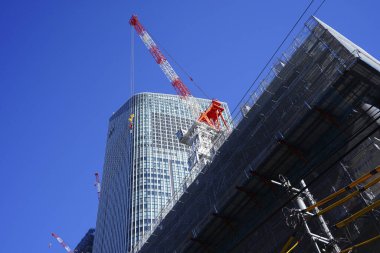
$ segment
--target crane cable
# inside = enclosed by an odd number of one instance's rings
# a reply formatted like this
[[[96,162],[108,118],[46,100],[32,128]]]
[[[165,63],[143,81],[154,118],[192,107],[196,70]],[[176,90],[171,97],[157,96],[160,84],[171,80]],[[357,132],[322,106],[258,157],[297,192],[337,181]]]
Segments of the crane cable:
[[[134,94],[135,90],[135,82],[134,84],[135,74],[134,57],[134,33],[132,25],[131,27],[131,41],[130,46],[131,44],[130,51],[130,87],[130,96],[132,97]]]
[[[157,39],[150,33],[151,36],[158,45],[164,52],[171,60],[174,64],[175,65],[183,72],[194,85],[206,98],[211,99],[210,97],[202,88],[193,78],[186,70],[182,65],[180,65],[178,61],[175,60],[175,59]]]
[[[310,2],[298,19],[290,30],[289,30],[287,34],[275,51],[271,56],[252,83],[238,103],[232,112],[232,114],[234,113],[239,106],[241,104],[252,88],[269,65],[278,52],[284,44],[294,30],[304,16],[311,6],[313,4],[314,0],[311,0]]]
[[[131,27],[131,41],[130,46],[131,44],[130,51],[130,98],[132,98],[135,92],[135,77],[134,54],[134,33],[132,25]],[[130,109],[130,115],[128,119],[129,123],[128,122],[129,131],[132,135],[133,125],[133,120],[135,115],[132,111],[132,109]]]

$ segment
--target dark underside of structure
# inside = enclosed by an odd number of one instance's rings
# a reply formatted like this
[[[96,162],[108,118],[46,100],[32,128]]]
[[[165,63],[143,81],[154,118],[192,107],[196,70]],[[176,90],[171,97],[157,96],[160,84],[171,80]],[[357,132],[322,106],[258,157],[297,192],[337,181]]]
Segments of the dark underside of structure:
[[[249,109],[232,134],[220,149],[212,163],[205,168],[146,242],[139,252],[143,253],[164,252],[170,253],[177,252],[286,252],[281,250],[292,235],[298,242],[292,252],[318,252],[297,215],[293,215],[296,210],[295,199],[303,194],[304,187],[300,185],[301,179],[306,182],[307,187],[316,200],[322,199],[376,168],[380,163],[380,133],[379,129],[380,87],[380,75],[378,69],[370,63],[371,59],[349,49],[333,30],[318,20],[312,19],[306,25],[306,32],[301,34],[302,40],[293,45],[294,52],[272,70],[273,74],[268,84],[261,84],[262,91],[256,100],[253,96]],[[379,200],[379,187],[375,185],[323,215],[338,246],[343,249],[375,237],[380,234],[379,216],[376,210],[370,211],[339,229],[335,224]],[[318,215],[311,215],[307,221],[313,233],[326,237],[318,222]],[[271,180],[282,181],[278,178],[289,180],[293,187],[301,189],[299,194],[289,194],[289,187],[273,184]],[[358,248],[356,252],[372,252],[380,247],[379,239]],[[318,243],[322,252],[333,252],[332,243]]]
[[[93,251],[93,245],[94,239],[95,229],[89,229],[89,230],[76,247],[74,251],[76,253],[92,253]]]

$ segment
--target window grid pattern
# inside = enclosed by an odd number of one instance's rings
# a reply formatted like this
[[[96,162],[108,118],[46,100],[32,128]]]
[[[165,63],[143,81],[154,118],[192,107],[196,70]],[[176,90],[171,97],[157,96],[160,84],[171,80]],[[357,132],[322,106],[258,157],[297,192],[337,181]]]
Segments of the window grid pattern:
[[[188,166],[187,162],[190,148],[178,141],[175,134],[180,128],[188,129],[192,123],[193,118],[189,109],[182,99],[175,95],[151,93],[141,93],[133,96],[110,118],[104,167],[101,197],[99,206],[94,246],[94,253],[119,252],[127,253],[134,246],[143,235],[151,229],[155,217],[177,189],[184,178],[188,173]],[[196,98],[203,110],[207,108],[211,101]],[[128,119],[132,112],[135,116],[132,131],[128,126]],[[227,106],[223,104],[226,109],[225,114],[226,120],[229,114]]]

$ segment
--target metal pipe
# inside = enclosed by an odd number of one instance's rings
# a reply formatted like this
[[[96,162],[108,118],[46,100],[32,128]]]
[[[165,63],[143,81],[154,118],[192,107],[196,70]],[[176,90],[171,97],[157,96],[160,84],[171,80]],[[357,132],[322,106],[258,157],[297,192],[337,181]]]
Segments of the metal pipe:
[[[315,237],[314,237],[312,232],[311,232],[310,228],[307,223],[305,216],[301,213],[300,214],[301,218],[307,234],[309,235],[314,245],[316,250],[318,253],[322,253],[317,242]],[[306,205],[301,195],[298,195],[294,201],[300,210],[304,210],[306,209]],[[290,189],[293,188],[288,180],[287,183]],[[280,185],[284,186],[286,185],[282,184]]]
[[[371,211],[376,208],[380,206],[380,199],[372,204],[360,210],[354,214],[340,222],[334,225],[338,228],[341,228],[354,221],[358,218]]]
[[[311,235],[320,241],[326,244],[329,244],[330,242],[330,240],[329,239],[319,235],[312,233],[311,234]]]
[[[375,169],[363,175],[359,178],[355,180],[348,185],[331,194],[323,199],[308,207],[307,210],[308,211],[315,209],[315,207],[318,207],[334,199],[344,193],[355,187],[364,182],[373,176],[378,173],[380,173],[380,166],[377,166]]]
[[[282,183],[274,180],[270,180],[271,182],[271,183],[281,186],[287,186]],[[293,191],[298,192],[300,192],[300,190],[296,188],[290,186],[289,188]]]
[[[314,245],[316,250],[318,253],[322,253],[317,242],[315,236],[314,238],[313,234],[310,229],[304,216],[304,215],[301,214],[302,219],[303,223],[304,226],[307,233],[310,237],[313,242]],[[300,209],[304,209],[306,206],[302,198],[298,198],[297,196],[296,202]]]
[[[340,248],[335,241],[335,239],[332,234],[325,220],[324,219],[323,215],[318,215],[318,219],[321,225],[323,230],[326,234],[330,240],[334,249],[336,253],[338,253],[342,250]],[[309,200],[312,205],[315,205],[316,203],[315,199],[314,198],[310,192],[308,188],[306,188],[306,184],[304,180],[301,180],[300,184],[303,189],[304,187],[304,192],[306,196]],[[319,212],[319,208],[317,207],[314,208],[316,212],[317,213]]]

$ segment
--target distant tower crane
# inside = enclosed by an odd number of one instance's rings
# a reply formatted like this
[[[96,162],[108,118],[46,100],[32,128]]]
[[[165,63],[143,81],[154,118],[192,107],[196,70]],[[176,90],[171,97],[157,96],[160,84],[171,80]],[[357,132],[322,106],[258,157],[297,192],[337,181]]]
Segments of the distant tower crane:
[[[96,187],[97,191],[98,198],[100,201],[100,195],[101,187],[99,173],[97,172],[95,172],[95,180],[96,178],[94,186]]]
[[[188,106],[195,120],[194,124],[187,131],[181,130],[176,134],[182,143],[192,146],[194,151],[189,160],[191,168],[198,164],[201,166],[210,161],[213,154],[214,142],[221,133],[222,131],[219,119],[221,119],[226,129],[229,129],[227,123],[222,114],[224,110],[221,103],[217,99],[212,100],[211,104],[203,113],[199,104],[196,99],[192,96],[191,92],[176,73],[170,64],[160,50],[152,38],[139,21],[136,15],[133,14],[129,22],[131,26],[133,26],[141,39],[152,55],[154,59],[169,80],[179,96],[181,97]]]
[[[61,246],[69,253],[73,253],[73,252],[70,248],[57,234],[53,233],[50,234],[61,244]]]

